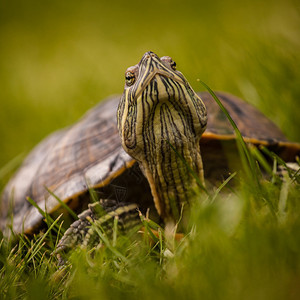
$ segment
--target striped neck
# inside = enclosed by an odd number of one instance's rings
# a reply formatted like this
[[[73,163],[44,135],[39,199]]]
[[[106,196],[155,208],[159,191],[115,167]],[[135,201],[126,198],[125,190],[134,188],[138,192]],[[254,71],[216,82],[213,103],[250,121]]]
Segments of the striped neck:
[[[200,152],[199,139],[195,139],[193,134],[185,122],[171,104],[164,103],[157,106],[153,117],[149,126],[144,133],[145,138],[143,142],[145,147],[144,158],[140,163],[141,168],[149,182],[157,211],[166,222],[171,219],[178,220],[180,217],[180,213],[183,206],[188,204],[193,192],[196,187],[196,181],[192,173],[196,174],[203,183],[203,173],[202,162]]]
[[[128,69],[126,73],[126,86],[118,108],[117,118],[119,131],[122,141],[122,145],[126,152],[139,162],[140,166],[149,182],[157,211],[165,221],[178,220],[182,206],[188,203],[196,183],[190,169],[203,183],[203,173],[199,142],[206,125],[207,119],[205,105],[193,90],[181,72],[175,70],[173,62],[169,57],[158,58],[153,52],[147,52],[139,64]]]

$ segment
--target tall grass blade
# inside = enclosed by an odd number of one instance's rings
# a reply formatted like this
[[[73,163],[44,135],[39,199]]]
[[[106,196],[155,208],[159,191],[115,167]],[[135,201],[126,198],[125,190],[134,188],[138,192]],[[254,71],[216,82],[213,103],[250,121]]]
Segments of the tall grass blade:
[[[76,220],[78,220],[78,217],[76,213],[63,201],[56,195],[50,190],[45,186],[45,188],[49,193],[51,195],[56,199],[63,208],[67,210],[70,215]]]
[[[112,245],[107,237],[96,223],[91,220],[89,220],[91,223],[93,228],[96,232],[100,238],[104,243],[107,248],[117,257],[123,260],[124,262],[129,263],[129,260],[123,255]]]
[[[54,226],[58,226],[58,222],[62,216],[62,214],[61,213],[51,225],[46,232],[41,238],[37,244],[35,244],[35,246],[34,250],[28,260],[29,261],[38,253],[41,248],[42,248],[43,244],[42,244],[47,236],[51,231],[54,227]]]
[[[49,227],[53,228],[53,229],[57,234],[59,230],[63,233],[65,232],[65,230],[56,224],[56,223],[52,217],[46,212],[41,209],[34,200],[29,197],[26,198],[29,203],[36,208],[39,212],[44,218],[48,226]],[[53,227],[52,225],[54,222],[55,226]],[[47,223],[47,222],[51,222],[49,223]]]
[[[271,158],[274,159],[285,168],[288,173],[290,178],[293,178],[293,173],[288,166],[285,161],[281,158],[275,153],[271,151],[266,147],[261,145],[260,148],[263,152]]]
[[[227,178],[226,179],[217,189],[214,194],[212,198],[211,197],[211,202],[215,202],[214,201],[217,197],[220,192],[228,183],[232,178],[236,176],[237,173],[235,172],[233,173]]]
[[[257,147],[253,145],[252,147],[252,145],[248,148],[250,148],[250,151],[253,157],[255,157],[259,163],[264,169],[268,174],[272,176],[273,174],[273,170],[270,166],[270,165],[265,158],[257,148]]]
[[[226,109],[222,103],[211,89],[202,81],[200,81],[201,83],[208,91],[217,103],[226,116],[234,130],[237,140],[237,144],[240,156],[242,160],[244,169],[247,175],[249,180],[254,180],[254,182],[258,189],[260,188],[260,185],[256,167],[255,162],[242,136],[242,135],[237,126]]]

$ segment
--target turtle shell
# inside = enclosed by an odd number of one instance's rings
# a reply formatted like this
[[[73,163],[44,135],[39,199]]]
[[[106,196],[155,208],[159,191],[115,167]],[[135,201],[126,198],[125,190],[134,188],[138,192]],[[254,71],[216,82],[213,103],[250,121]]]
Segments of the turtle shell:
[[[7,185],[3,193],[0,224],[0,228],[4,229],[8,219],[9,211],[13,213],[13,228],[16,233],[23,231],[30,233],[40,226],[42,217],[36,208],[26,201],[26,197],[33,199],[40,207],[50,213],[58,211],[60,204],[56,197],[67,203],[73,209],[79,211],[84,209],[89,201],[89,188],[96,189],[101,197],[113,198],[119,201],[135,202],[139,205],[142,211],[153,206],[151,193],[147,181],[139,169],[137,164],[122,148],[116,125],[116,112],[120,97],[116,96],[103,101],[88,112],[74,125],[54,133],[48,137],[34,148],[15,175]],[[237,125],[246,141],[257,145],[261,144],[267,146],[287,161],[293,161],[296,155],[300,154],[300,145],[288,141],[278,127],[253,107],[237,97],[219,91],[217,95]],[[205,177],[211,181],[222,180],[228,173],[227,155],[236,153],[234,131],[226,117],[209,93],[203,92],[198,94],[207,107],[208,121],[207,128],[201,139],[201,152],[203,160]]]

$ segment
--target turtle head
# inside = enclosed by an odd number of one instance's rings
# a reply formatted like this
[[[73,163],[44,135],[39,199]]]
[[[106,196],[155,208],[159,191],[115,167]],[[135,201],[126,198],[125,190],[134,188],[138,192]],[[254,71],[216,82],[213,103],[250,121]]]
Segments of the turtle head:
[[[149,182],[157,211],[165,221],[178,219],[183,204],[188,203],[191,191],[197,182],[191,173],[196,173],[203,182],[203,175],[199,144],[201,136],[206,127],[207,120],[206,109],[202,101],[194,91],[182,73],[176,69],[176,64],[170,57],[166,56],[159,58],[154,52],[146,52],[138,64],[127,69],[125,73],[125,89],[119,104],[117,115],[118,127],[124,150],[139,162],[141,168]]]

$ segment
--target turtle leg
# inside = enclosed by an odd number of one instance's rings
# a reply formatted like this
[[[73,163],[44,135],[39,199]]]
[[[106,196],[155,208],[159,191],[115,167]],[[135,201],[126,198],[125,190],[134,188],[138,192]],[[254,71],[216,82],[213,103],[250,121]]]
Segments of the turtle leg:
[[[137,205],[133,203],[119,203],[114,200],[105,199],[88,205],[88,209],[84,211],[78,216],[78,220],[71,224],[71,225],[59,242],[54,253],[55,255],[73,248],[78,245],[81,245],[85,247],[92,247],[100,243],[99,229],[107,235],[113,234],[114,226],[114,220],[117,219],[117,227],[119,231],[123,232],[141,223]]]

